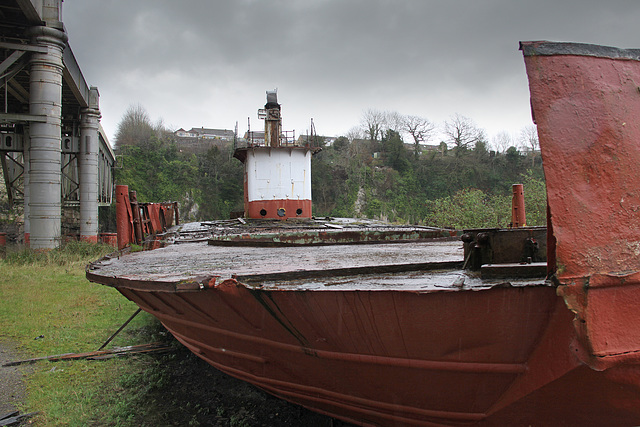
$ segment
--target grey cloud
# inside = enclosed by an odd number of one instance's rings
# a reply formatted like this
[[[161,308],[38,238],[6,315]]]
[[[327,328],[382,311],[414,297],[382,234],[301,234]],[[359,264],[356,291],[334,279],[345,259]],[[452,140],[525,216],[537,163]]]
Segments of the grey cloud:
[[[441,120],[457,112],[468,115],[477,111],[481,117],[471,117],[492,132],[517,129],[530,123],[528,98],[522,58],[517,49],[517,41],[546,39],[638,47],[636,23],[640,17],[640,4],[630,0],[595,1],[591,0],[550,1],[478,0],[289,0],[256,1],[164,0],[69,0],[64,3],[63,17],[73,48],[88,82],[101,88],[104,126],[112,131],[129,103],[139,102],[168,123],[183,126],[231,127],[238,119],[241,123],[264,102],[264,91],[278,85],[285,108],[285,121],[302,130],[311,115],[321,118],[326,133],[341,133],[356,125],[362,111],[368,108],[391,109]]]

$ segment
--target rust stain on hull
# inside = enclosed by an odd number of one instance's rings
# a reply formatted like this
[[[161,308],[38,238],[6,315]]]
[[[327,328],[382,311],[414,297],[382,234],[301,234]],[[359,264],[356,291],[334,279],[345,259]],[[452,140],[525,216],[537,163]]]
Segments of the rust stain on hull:
[[[556,244],[557,279],[561,285],[559,291],[576,315],[577,343],[582,360],[597,369],[606,369],[624,362],[640,363],[640,316],[637,309],[640,303],[640,191],[636,183],[640,172],[640,90],[640,51],[571,43],[522,42],[530,88],[533,114],[537,125],[546,178],[549,206]]]

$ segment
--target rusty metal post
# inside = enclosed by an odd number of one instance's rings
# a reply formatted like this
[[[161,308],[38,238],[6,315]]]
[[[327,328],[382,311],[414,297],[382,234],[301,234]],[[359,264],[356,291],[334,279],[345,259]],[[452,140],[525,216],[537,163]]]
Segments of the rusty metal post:
[[[178,206],[178,202],[174,202],[174,211],[175,225],[179,225],[180,224],[179,219],[179,213]]]
[[[523,184],[513,184],[512,187],[513,194],[512,201],[512,219],[511,226],[514,228],[522,227],[526,226],[526,218],[524,198],[523,188]]]
[[[116,212],[117,234],[117,246],[119,251],[130,244],[130,221],[128,213],[130,209],[128,185],[116,185]]]
[[[138,308],[124,323],[125,324],[121,325],[119,329],[113,334],[99,347],[97,351],[100,351],[104,349],[124,328],[140,313],[142,309]]]
[[[137,192],[132,190],[133,191],[129,191],[129,198],[133,215],[133,224],[135,235],[136,244],[140,244],[144,241],[143,236],[141,220],[140,213],[140,208],[137,199]]]

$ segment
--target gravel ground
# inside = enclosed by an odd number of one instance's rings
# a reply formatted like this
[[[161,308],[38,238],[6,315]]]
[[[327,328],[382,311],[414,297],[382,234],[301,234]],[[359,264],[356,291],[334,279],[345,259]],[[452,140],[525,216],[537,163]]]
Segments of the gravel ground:
[[[24,375],[20,366],[10,367],[1,366],[6,363],[20,358],[15,348],[11,343],[5,342],[0,342],[0,412],[0,416],[13,411],[18,410],[18,406],[25,396],[25,385],[23,381]]]

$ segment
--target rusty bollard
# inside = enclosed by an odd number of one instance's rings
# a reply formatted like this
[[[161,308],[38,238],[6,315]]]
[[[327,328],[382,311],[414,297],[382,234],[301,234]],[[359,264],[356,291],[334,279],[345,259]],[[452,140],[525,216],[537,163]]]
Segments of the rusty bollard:
[[[526,227],[526,218],[524,198],[523,188],[523,184],[513,184],[512,187],[513,194],[512,201],[512,216],[511,227],[515,228],[522,227]]]
[[[119,251],[131,243],[131,231],[132,231],[130,218],[129,217],[129,212],[131,209],[129,199],[128,185],[116,185],[116,213],[117,235],[117,246]]]

